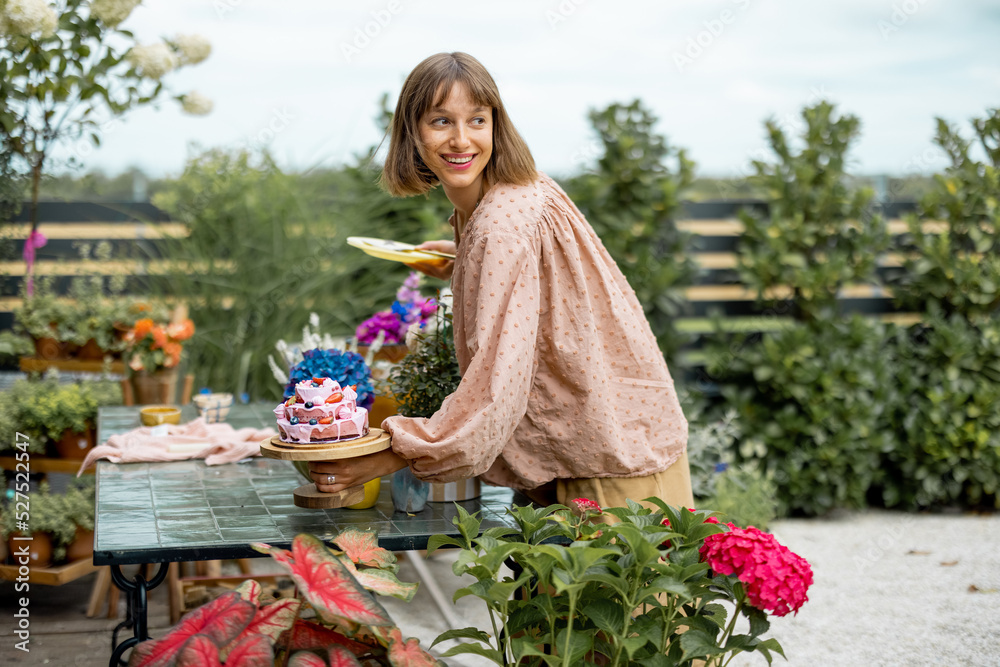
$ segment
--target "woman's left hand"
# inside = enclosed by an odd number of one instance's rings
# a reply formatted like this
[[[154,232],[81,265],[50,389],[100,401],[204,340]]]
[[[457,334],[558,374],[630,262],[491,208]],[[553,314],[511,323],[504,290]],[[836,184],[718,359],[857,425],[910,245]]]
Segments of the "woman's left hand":
[[[375,478],[390,474],[407,466],[407,460],[395,454],[391,448],[379,452],[359,457],[327,461],[317,461],[309,462],[310,476],[316,484],[318,491],[324,493],[334,493],[354,486],[361,485]]]

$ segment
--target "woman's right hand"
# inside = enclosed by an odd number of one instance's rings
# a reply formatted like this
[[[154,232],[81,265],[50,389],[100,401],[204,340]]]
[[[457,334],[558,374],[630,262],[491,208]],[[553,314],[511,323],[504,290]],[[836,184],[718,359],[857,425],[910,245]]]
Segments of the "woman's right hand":
[[[406,264],[409,267],[432,277],[444,280],[450,280],[454,267],[454,260],[441,258],[437,259]],[[448,240],[437,240],[422,243],[415,248],[429,250],[455,255],[457,249],[454,241]]]

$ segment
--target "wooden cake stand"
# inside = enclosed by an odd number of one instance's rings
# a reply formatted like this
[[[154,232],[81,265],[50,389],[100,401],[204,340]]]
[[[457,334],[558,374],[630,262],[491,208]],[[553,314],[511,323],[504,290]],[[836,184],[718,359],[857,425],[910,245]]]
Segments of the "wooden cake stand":
[[[362,456],[387,449],[390,445],[390,435],[379,428],[370,428],[367,435],[350,441],[334,443],[284,443],[277,435],[260,443],[262,457],[293,461],[318,461],[351,458]],[[336,493],[322,493],[317,490],[315,483],[309,483],[294,489],[294,503],[297,507],[327,509],[344,507],[360,503],[364,498],[364,485],[353,486]]]

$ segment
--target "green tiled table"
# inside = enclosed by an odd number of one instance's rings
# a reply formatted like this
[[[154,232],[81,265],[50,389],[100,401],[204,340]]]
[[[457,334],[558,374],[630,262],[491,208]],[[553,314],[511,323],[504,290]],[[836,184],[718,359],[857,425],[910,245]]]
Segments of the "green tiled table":
[[[116,648],[110,664],[114,667],[126,649],[147,638],[145,593],[164,579],[168,562],[262,557],[249,546],[253,541],[288,547],[294,535],[305,532],[327,539],[349,526],[377,531],[380,546],[395,551],[424,549],[431,534],[458,534],[450,519],[458,513],[453,503],[428,503],[426,509],[413,515],[394,511],[387,478],[375,507],[365,510],[333,509],[305,509],[294,506],[292,491],[303,482],[289,462],[257,457],[238,463],[208,466],[201,459],[172,462],[115,464],[104,460],[97,463],[96,515],[94,565],[111,565],[113,580],[128,595],[135,637],[126,640]],[[480,499],[459,503],[470,512],[481,512],[484,528],[512,524],[503,509],[515,501],[514,491],[486,486]],[[138,407],[100,408],[98,423],[98,442],[104,443],[109,436],[140,427]],[[234,405],[227,420],[234,427],[264,428],[273,426],[274,418],[270,404]],[[125,579],[120,570],[122,564],[164,563],[151,581]],[[182,409],[183,423],[197,416],[191,405]],[[526,504],[529,500],[519,495],[515,502]]]

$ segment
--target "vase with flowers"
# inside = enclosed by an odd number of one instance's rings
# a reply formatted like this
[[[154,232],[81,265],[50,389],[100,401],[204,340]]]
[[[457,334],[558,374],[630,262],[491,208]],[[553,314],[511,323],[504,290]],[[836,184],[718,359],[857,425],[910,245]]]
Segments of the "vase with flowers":
[[[177,372],[183,349],[183,343],[194,334],[194,324],[190,319],[176,314],[170,323],[159,322],[149,317],[139,319],[125,335],[129,368],[133,371],[132,382],[136,402],[140,404],[157,403],[170,403],[176,394]]]

